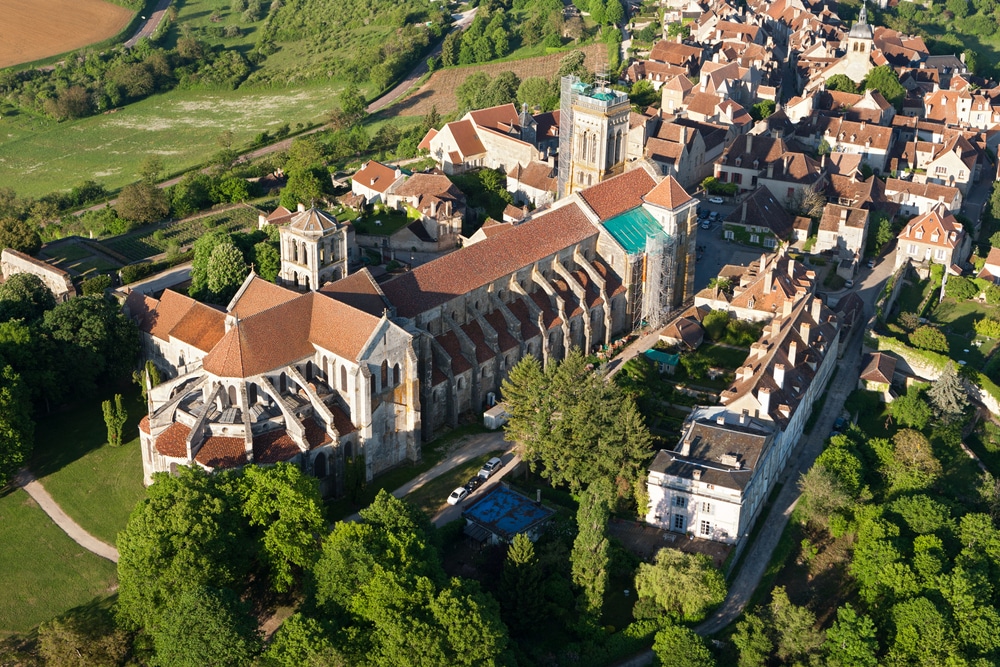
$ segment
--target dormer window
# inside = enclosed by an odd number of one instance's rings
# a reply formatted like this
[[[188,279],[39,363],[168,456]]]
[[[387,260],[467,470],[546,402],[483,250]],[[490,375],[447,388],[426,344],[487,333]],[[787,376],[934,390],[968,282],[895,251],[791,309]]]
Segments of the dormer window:
[[[923,230],[921,229],[916,230],[916,231],[915,235],[918,240],[923,238]]]
[[[742,163],[742,158],[741,156],[737,156],[735,161],[735,165],[736,167],[740,167]]]
[[[931,241],[935,243],[937,243],[940,235],[939,234],[937,230],[936,230],[932,233],[931,237]]]

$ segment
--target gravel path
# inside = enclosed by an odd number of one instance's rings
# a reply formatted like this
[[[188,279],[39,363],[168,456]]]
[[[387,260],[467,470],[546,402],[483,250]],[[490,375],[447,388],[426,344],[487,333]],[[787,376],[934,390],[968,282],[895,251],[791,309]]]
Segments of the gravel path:
[[[98,539],[85,530],[67,515],[44,488],[40,482],[36,480],[31,472],[25,469],[19,475],[14,485],[22,487],[51,519],[60,528],[79,545],[97,555],[117,563],[118,559],[118,552],[116,548]]]

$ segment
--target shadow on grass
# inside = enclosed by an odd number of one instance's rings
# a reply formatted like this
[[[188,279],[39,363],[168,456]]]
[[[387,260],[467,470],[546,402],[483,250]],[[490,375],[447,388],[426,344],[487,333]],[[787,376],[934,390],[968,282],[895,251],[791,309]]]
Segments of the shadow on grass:
[[[30,462],[30,468],[37,478],[42,478],[59,470],[107,443],[107,430],[104,420],[101,404],[103,400],[113,399],[115,393],[121,393],[123,405],[129,416],[122,433],[123,442],[130,442],[138,436],[138,423],[147,413],[139,391],[137,387],[130,385],[116,390],[102,390],[97,397],[88,398],[68,407],[46,414],[36,414],[35,446]]]

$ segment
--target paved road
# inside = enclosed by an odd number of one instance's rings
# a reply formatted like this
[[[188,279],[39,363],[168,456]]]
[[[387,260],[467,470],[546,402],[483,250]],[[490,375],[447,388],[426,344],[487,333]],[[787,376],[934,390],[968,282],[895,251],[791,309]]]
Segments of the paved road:
[[[981,216],[986,202],[989,198],[992,190],[993,181],[988,178],[984,178],[978,183],[973,185],[968,196],[963,200],[962,213],[972,220],[978,231]]]
[[[118,552],[116,548],[98,539],[85,530],[65,513],[29,470],[23,469],[15,482],[15,486],[21,486],[60,529],[81,546],[95,554],[116,563],[118,562]]]
[[[153,34],[165,15],[166,11],[172,0],[160,0],[152,13],[140,25],[132,37],[125,42],[125,46],[130,48],[135,46],[140,39],[144,37],[149,37]]]
[[[366,107],[369,114],[376,113],[393,103],[409,91],[418,80],[428,72],[426,59],[440,56],[443,43],[443,38],[426,57],[398,84],[392,89]],[[453,15],[454,23],[450,31],[457,30],[463,30],[469,26],[473,20],[478,9],[477,7],[462,13]]]
[[[497,431],[488,433],[469,436],[467,442],[453,451],[442,461],[392,492],[393,497],[401,498],[428,482],[465,463],[475,458],[493,451],[508,451],[512,444],[503,439],[503,431]],[[346,518],[347,522],[360,520],[360,515],[356,513]],[[495,480],[501,475],[494,475]]]

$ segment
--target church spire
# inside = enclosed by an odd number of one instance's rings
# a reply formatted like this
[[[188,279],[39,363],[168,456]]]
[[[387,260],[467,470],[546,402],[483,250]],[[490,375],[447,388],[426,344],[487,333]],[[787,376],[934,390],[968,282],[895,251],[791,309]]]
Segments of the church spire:
[[[866,2],[863,2],[861,10],[859,15],[858,24],[867,25],[867,9]]]

